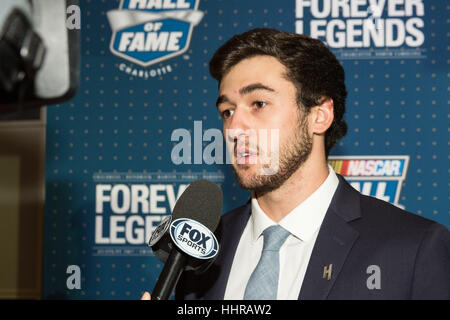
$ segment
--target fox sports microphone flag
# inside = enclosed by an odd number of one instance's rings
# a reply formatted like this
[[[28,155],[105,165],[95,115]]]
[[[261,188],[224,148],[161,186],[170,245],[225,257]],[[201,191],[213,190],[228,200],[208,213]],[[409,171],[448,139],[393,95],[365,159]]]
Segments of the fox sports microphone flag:
[[[157,300],[164,300],[168,299],[180,277],[182,272],[189,266],[197,265],[197,267],[207,263],[217,255],[219,248],[218,242],[214,234],[207,226],[215,230],[219,222],[222,204],[222,194],[220,188],[213,183],[206,180],[198,180],[191,184],[178,201],[174,210],[174,216],[182,215],[186,218],[178,218],[172,222],[169,229],[170,239],[169,248],[170,252],[165,265],[161,274],[152,293],[153,298]]]

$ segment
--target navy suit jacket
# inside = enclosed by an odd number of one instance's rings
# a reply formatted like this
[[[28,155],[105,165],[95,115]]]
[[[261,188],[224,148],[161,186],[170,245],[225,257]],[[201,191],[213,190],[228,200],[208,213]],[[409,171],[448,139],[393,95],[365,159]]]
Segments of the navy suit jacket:
[[[298,299],[450,299],[450,232],[446,227],[435,222],[404,211],[386,202],[361,194],[348,184],[343,177],[339,176],[339,184],[322,224],[312,252]],[[251,214],[251,202],[223,215],[216,234],[220,243],[219,253],[214,263],[205,273],[198,275],[191,271],[184,272],[176,288],[175,299],[198,299],[219,300],[223,299],[231,267],[240,238]],[[332,264],[330,279],[325,271],[330,269]],[[377,287],[375,276],[380,280]]]

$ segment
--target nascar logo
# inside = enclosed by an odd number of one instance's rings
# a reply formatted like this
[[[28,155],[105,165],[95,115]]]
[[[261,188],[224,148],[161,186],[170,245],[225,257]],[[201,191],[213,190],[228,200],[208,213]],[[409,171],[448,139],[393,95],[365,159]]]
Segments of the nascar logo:
[[[203,12],[197,10],[199,2],[198,0],[122,0],[118,10],[112,10],[106,13],[113,32],[110,45],[110,49],[113,54],[141,66],[146,67],[182,54],[189,48],[193,27],[199,23],[203,17]]]
[[[382,200],[389,202],[399,207],[403,207],[398,203],[403,182],[405,180],[409,161],[409,156],[330,156],[328,162],[337,174],[341,175],[357,190],[363,194],[375,197]]]
[[[209,229],[199,222],[186,218],[181,218],[172,222],[170,229],[170,235],[175,245],[190,256],[201,259],[209,259],[214,257],[218,253],[219,247],[218,242],[214,234]]]

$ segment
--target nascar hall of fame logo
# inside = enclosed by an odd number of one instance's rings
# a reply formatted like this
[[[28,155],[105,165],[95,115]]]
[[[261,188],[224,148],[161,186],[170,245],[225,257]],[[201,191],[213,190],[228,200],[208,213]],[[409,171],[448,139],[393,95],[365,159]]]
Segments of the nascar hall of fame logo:
[[[209,229],[199,222],[186,218],[181,218],[172,222],[170,229],[170,235],[174,243],[183,251],[189,255],[201,259],[209,259],[214,257],[218,253],[219,247],[218,242],[214,234]]]
[[[110,44],[110,49],[113,54],[129,62],[119,64],[119,70],[131,75],[147,79],[162,75],[172,71],[170,64],[161,67],[147,68],[158,63],[180,55],[186,52],[189,48],[193,27],[199,23],[203,17],[204,13],[197,10],[200,0],[122,0],[120,4],[119,9],[108,11],[107,15],[112,31],[112,36]]]
[[[357,190],[363,194],[375,197],[382,200],[389,202],[399,207],[404,208],[399,202],[400,194],[403,181],[405,180],[409,161],[409,156],[330,156],[328,162],[335,172],[341,175]]]

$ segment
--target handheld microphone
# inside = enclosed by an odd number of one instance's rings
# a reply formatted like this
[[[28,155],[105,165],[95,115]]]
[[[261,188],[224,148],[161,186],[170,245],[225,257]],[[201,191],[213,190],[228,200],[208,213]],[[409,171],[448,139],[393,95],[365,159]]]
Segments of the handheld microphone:
[[[204,271],[211,263],[217,255],[219,248],[218,242],[213,232],[218,227],[222,206],[222,193],[220,188],[215,184],[207,180],[197,180],[190,184],[177,201],[171,216],[165,218],[152,234],[149,244],[157,257],[165,263],[164,267],[152,292],[152,300],[167,300],[170,296],[184,270],[199,270]]]

